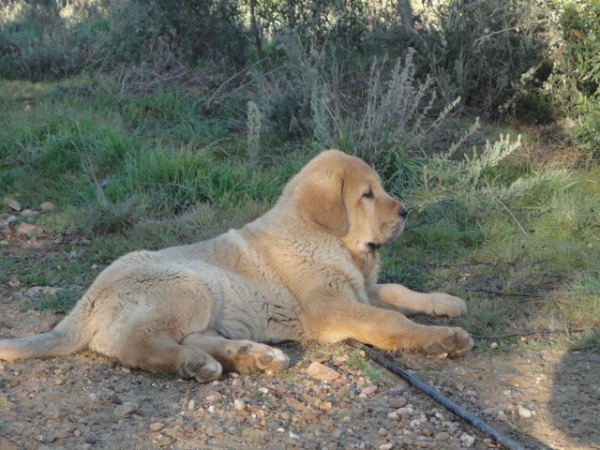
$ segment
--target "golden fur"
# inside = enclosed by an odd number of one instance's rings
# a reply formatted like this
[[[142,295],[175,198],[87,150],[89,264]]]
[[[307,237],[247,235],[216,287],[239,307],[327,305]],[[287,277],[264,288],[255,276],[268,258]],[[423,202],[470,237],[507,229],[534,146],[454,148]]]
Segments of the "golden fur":
[[[0,340],[0,360],[64,355],[87,347],[102,354],[119,359],[124,366],[159,372],[171,372],[203,382],[217,379],[224,370],[245,373],[276,370],[285,366],[288,359],[282,351],[265,344],[291,340],[312,340],[334,342],[350,338],[385,349],[417,350],[436,355],[460,356],[474,345],[469,335],[461,328],[419,325],[409,320],[404,314],[419,313],[456,316],[467,310],[463,299],[440,293],[418,293],[396,284],[376,284],[380,259],[377,248],[393,241],[402,231],[407,209],[386,193],[376,172],[359,159],[331,149],[315,157],[288,184],[276,205],[268,213],[238,230],[233,230],[208,241],[156,251],[138,251],[123,256],[103,271],[68,316],[50,332],[30,337]]]

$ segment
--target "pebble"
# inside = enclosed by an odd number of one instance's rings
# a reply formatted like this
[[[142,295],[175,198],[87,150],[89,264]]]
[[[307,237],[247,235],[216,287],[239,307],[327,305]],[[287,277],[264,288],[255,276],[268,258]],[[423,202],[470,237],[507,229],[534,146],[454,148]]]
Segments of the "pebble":
[[[43,234],[44,232],[43,228],[24,222],[21,222],[17,228],[17,232],[21,234],[32,235]]]
[[[6,197],[5,196],[4,203],[12,209],[16,211],[20,211],[22,210],[22,206],[20,203],[13,199]]]
[[[116,394],[113,394],[109,396],[108,399],[109,402],[117,405],[121,405],[123,403],[120,397]]]
[[[532,417],[533,413],[531,410],[522,406],[518,406],[518,409],[517,409],[519,417],[523,418],[524,419],[528,419]]]
[[[435,435],[435,439],[442,442],[447,441],[451,439],[451,435],[449,433],[445,432],[440,432]]]
[[[47,202],[43,202],[40,206],[40,209],[43,211],[50,211],[56,208],[54,203],[50,201],[45,201]]]
[[[389,404],[390,408],[397,409],[402,408],[406,406],[408,402],[406,398],[404,397],[399,397],[395,399]]]
[[[150,429],[155,432],[161,431],[164,427],[165,426],[164,424],[159,422],[155,422],[150,425]]]
[[[244,410],[246,406],[244,401],[240,399],[235,399],[233,403],[234,408],[236,411],[240,411]]]
[[[362,388],[361,393],[366,395],[368,396],[372,395],[377,391],[378,387],[377,385],[371,384]]]
[[[460,438],[461,443],[463,447],[469,448],[472,447],[475,442],[475,437],[472,436],[466,433],[463,433]]]
[[[335,370],[320,363],[312,362],[308,367],[306,371],[309,375],[315,379],[322,381],[332,381],[338,379],[341,375]]]
[[[139,408],[137,404],[130,402],[126,402],[121,405],[117,406],[114,411],[114,415],[118,417],[124,417],[128,415],[130,415],[136,412]]]

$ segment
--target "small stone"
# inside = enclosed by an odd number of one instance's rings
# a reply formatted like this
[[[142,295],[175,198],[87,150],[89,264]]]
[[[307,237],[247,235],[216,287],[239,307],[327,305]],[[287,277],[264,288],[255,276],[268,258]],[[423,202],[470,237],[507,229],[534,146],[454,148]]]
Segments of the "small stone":
[[[165,426],[163,423],[157,422],[156,423],[152,423],[150,426],[150,430],[156,432],[161,431],[164,427]]]
[[[258,389],[258,392],[264,395],[268,394],[269,393],[269,389],[265,387],[262,387]]]
[[[461,443],[463,447],[469,448],[472,447],[475,442],[475,437],[472,436],[466,433],[463,433],[460,438]]]
[[[121,405],[119,405],[116,407],[114,412],[115,416],[120,417],[124,417],[128,415],[130,415],[136,412],[139,408],[137,404],[130,402],[126,402]]]
[[[394,444],[395,443],[387,443],[379,446],[379,449],[384,450],[389,450],[393,448]]]
[[[331,436],[335,439],[339,439],[342,435],[344,433],[344,429],[342,428],[336,428],[336,429],[332,431]]]
[[[21,211],[22,210],[22,206],[20,203],[13,199],[6,197],[5,196],[4,203],[12,209],[17,211]]]
[[[307,369],[307,373],[314,378],[321,381],[332,381],[338,379],[341,375],[335,370],[322,364],[313,362],[309,365]]]
[[[398,397],[391,402],[389,406],[392,408],[396,409],[403,408],[408,402],[406,398],[404,397]]]
[[[289,438],[293,440],[299,440],[300,438],[299,436],[290,431],[289,434]]]
[[[56,208],[54,203],[50,201],[45,201],[47,202],[43,202],[40,206],[40,209],[43,211],[50,211]]]
[[[509,419],[507,415],[502,411],[499,411],[497,415],[497,419],[502,422],[507,422]]]
[[[113,394],[109,396],[108,399],[109,402],[117,405],[121,405],[123,403],[120,397],[116,394]]]
[[[34,217],[38,215],[39,213],[35,211],[33,211],[29,209],[26,209],[21,212],[21,216],[24,217]]]
[[[366,386],[361,390],[361,394],[364,394],[368,396],[372,395],[377,391],[378,387],[378,386],[374,384],[371,384]]]
[[[21,383],[17,380],[14,380],[9,383],[9,387],[12,388],[16,387]]]
[[[43,228],[24,222],[23,222],[18,226],[17,231],[18,233],[22,234],[31,235],[29,236],[43,234],[44,232]]]
[[[63,289],[54,287],[46,286],[35,286],[30,288],[24,293],[29,296],[42,295],[54,295],[61,291]]]
[[[331,410],[332,406],[332,403],[327,401],[326,402],[322,402],[318,407],[319,409],[323,411],[327,411]]]
[[[93,445],[98,443],[102,441],[98,438],[94,437],[89,437],[87,438],[86,439],[86,443],[91,444]]]
[[[192,399],[188,401],[187,408],[188,411],[193,411],[195,408],[195,401],[196,400]]]
[[[530,409],[520,406],[519,406],[517,410],[520,417],[524,419],[530,419],[533,413]]]
[[[435,439],[442,442],[450,440],[451,437],[449,433],[445,432],[440,432],[435,435]]]
[[[240,411],[244,410],[246,406],[244,401],[239,399],[235,399],[233,405],[235,410]]]
[[[20,286],[21,283],[20,282],[15,276],[11,277],[8,283],[10,287],[16,287]]]

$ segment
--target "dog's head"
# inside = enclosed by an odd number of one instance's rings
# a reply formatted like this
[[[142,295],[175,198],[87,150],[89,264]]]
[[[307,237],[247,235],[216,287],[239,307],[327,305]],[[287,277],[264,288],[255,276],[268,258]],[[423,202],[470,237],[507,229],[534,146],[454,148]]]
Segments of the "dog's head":
[[[320,154],[310,161],[291,181],[284,192],[284,196],[291,199],[298,214],[305,220],[326,230],[339,237],[351,251],[361,253],[370,252],[394,240],[402,231],[407,210],[384,190],[379,175],[361,159],[347,155],[337,150],[330,150]]]

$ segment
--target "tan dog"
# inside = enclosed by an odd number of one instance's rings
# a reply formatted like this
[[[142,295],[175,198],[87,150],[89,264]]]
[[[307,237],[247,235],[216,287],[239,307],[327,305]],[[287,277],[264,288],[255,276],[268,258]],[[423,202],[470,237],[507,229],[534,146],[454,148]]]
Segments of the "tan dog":
[[[466,311],[465,301],[440,293],[418,293],[396,284],[377,284],[379,261],[378,248],[393,241],[403,229],[406,209],[386,193],[376,172],[360,159],[332,149],[315,157],[288,183],[275,207],[263,216],[238,230],[232,230],[211,240],[154,252],[140,251],[125,255],[103,271],[68,316],[50,332],[34,336],[0,341],[0,360],[64,355],[88,347],[102,354],[119,359],[124,366],[158,372],[171,372],[203,382],[214,380],[224,371],[247,373],[278,370],[285,366],[288,360],[283,351],[258,342],[276,343],[286,340],[311,340],[335,342],[350,338],[385,349],[419,350],[436,355],[459,356],[473,347],[472,339],[462,328],[417,325],[403,315],[413,313],[456,316]]]

